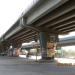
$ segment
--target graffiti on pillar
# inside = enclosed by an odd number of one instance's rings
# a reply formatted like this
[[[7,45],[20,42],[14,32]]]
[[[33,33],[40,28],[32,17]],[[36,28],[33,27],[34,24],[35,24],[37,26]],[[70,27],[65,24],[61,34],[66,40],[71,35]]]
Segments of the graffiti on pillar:
[[[55,55],[56,43],[52,43],[48,42],[47,45],[47,57],[51,57]]]

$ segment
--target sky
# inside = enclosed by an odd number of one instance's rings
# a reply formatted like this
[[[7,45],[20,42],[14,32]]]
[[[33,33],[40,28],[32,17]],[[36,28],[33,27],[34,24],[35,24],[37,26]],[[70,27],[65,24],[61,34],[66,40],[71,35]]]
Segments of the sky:
[[[74,31],[72,32],[71,32],[65,35],[59,35],[59,38],[66,38],[71,36],[75,36],[75,31]]]
[[[23,11],[26,11],[31,5],[34,0],[0,0],[0,37],[14,24],[21,15]]]

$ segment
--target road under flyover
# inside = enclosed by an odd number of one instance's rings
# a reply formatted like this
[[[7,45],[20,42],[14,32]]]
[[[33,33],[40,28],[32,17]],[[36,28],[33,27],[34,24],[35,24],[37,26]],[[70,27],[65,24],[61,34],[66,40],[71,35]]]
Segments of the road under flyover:
[[[61,34],[66,34],[70,32],[75,30],[75,0],[45,0],[47,1],[41,0],[41,1],[39,0],[37,4],[31,8],[28,12],[23,14],[10,29],[1,37],[1,41],[0,46],[1,50],[4,49],[2,50],[7,50],[11,44],[15,49],[15,47],[19,48],[23,42],[28,42],[33,40],[37,41],[39,38],[41,47],[42,54],[42,58],[44,58],[44,60],[47,56],[47,43],[50,42],[51,38],[50,40],[50,36],[54,36],[55,40],[53,41],[56,42],[58,41],[58,35]]]
[[[25,63],[25,59],[16,58],[10,57],[0,57],[0,74],[3,75],[75,75],[75,67],[73,66],[58,66],[54,63],[49,62],[51,63]]]

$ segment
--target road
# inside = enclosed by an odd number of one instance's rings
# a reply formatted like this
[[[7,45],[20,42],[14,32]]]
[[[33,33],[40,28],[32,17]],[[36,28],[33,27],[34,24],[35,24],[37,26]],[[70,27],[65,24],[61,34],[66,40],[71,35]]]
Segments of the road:
[[[68,67],[64,66],[58,66],[54,63],[25,63],[25,59],[23,58],[22,60],[22,58],[8,57],[0,57],[0,75],[75,75],[75,66],[66,66]]]

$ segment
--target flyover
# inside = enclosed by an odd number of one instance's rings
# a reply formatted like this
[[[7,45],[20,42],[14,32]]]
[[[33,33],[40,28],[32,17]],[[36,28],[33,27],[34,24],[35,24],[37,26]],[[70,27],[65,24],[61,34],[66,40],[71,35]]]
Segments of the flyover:
[[[20,47],[23,42],[28,42],[33,40],[37,41],[37,39],[40,39],[41,48],[43,52],[44,56],[46,56],[46,46],[48,41],[51,41],[49,40],[50,36],[54,36],[55,38],[55,42],[59,41],[58,40],[58,35],[61,34],[66,34],[70,32],[75,30],[75,0],[38,0],[36,4],[33,5],[31,9],[30,8],[27,12],[23,12],[23,13],[20,18],[16,21],[17,22],[13,24],[15,25],[11,25],[13,26],[2,36],[0,40],[1,41],[0,45],[2,49],[3,48],[6,49],[4,48],[11,46],[9,45],[13,45],[15,47]]]
[[[59,41],[57,42],[58,46],[68,46],[75,45],[75,36],[69,36],[71,37],[59,38]],[[36,46],[40,47],[40,43],[33,42],[35,43],[32,43],[28,45],[22,46],[24,48],[34,48],[34,46],[38,45]]]
[[[75,45],[75,36],[70,36],[72,37],[61,38],[58,43],[58,45],[63,46],[68,46]]]

